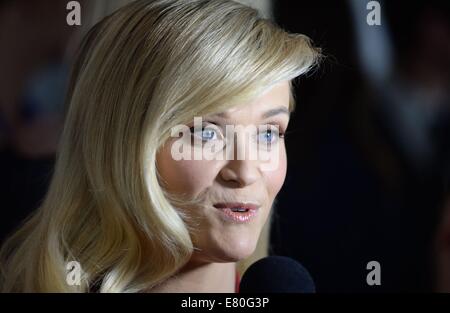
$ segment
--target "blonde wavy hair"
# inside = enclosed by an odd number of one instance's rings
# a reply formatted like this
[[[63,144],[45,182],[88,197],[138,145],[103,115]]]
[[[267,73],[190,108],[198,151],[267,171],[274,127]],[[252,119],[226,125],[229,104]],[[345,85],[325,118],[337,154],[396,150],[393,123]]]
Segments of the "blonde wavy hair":
[[[0,288],[1,292],[91,292],[95,286],[98,292],[140,292],[159,284],[174,274],[188,262],[194,249],[189,230],[183,216],[169,201],[160,185],[155,161],[157,151],[169,137],[172,126],[189,123],[193,117],[222,111],[251,99],[278,82],[293,79],[307,72],[317,61],[320,53],[305,35],[287,33],[269,20],[262,18],[256,10],[233,1],[223,0],[144,0],[133,2],[118,10],[95,25],[85,37],[73,69],[68,95],[68,110],[51,183],[43,203],[3,245],[0,254],[1,269]],[[74,260],[82,264],[81,285],[70,286],[66,281],[67,263]],[[295,104],[291,93],[291,110]]]

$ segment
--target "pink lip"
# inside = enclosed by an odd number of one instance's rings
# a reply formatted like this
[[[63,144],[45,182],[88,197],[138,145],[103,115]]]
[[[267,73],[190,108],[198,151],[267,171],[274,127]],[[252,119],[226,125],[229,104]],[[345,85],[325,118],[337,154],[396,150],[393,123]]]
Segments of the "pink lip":
[[[221,217],[227,221],[238,223],[245,223],[249,222],[255,218],[258,212],[259,206],[251,203],[245,203],[238,202],[234,203],[217,203],[212,205],[222,213]],[[248,210],[245,212],[236,212],[232,211],[232,208],[244,208]]]
[[[259,205],[257,205],[250,203],[234,202],[232,203],[218,203],[214,204],[214,207],[218,209],[233,208],[244,208],[250,210],[257,210],[259,207]]]

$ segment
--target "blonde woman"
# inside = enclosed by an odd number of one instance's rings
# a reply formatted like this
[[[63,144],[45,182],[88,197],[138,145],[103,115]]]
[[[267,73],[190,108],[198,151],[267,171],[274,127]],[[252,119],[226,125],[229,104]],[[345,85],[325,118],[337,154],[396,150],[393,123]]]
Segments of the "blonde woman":
[[[254,9],[232,1],[216,0],[156,0],[134,2],[120,9],[97,24],[86,36],[73,71],[68,97],[69,105],[53,178],[43,205],[2,246],[0,290],[6,292],[234,292],[237,288],[236,263],[250,256],[254,251],[263,226],[268,218],[273,202],[284,181],[286,170],[286,156],[283,138],[294,103],[291,91],[292,80],[307,71],[316,63],[319,53],[304,35],[287,33],[268,20],[262,19]],[[180,158],[173,146],[181,144],[186,151],[194,154],[212,145],[216,148],[208,158]],[[82,274],[79,284],[68,284],[68,264],[80,264]],[[244,156],[250,155],[250,149],[256,149],[258,158],[238,157],[236,151],[245,151]],[[226,127],[238,126],[230,137]],[[226,151],[227,158],[217,157]]]

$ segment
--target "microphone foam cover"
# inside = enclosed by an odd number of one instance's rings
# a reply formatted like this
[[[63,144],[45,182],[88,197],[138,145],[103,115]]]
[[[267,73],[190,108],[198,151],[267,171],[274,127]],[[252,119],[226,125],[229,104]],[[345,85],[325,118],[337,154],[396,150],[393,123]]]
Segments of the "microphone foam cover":
[[[250,266],[245,272],[241,280],[239,291],[241,293],[315,293],[315,285],[312,278],[306,269],[298,262],[290,258],[281,256],[270,256],[259,260]]]

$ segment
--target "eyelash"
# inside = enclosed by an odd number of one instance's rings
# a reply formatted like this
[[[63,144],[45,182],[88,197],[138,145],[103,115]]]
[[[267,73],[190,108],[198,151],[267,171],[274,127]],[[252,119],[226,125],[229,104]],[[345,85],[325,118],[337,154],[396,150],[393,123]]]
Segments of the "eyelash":
[[[203,132],[208,126],[213,125],[217,125],[213,123],[206,123],[202,124],[202,126],[201,131]],[[191,128],[190,126],[190,131],[192,135],[193,137],[195,132],[195,128],[193,125]],[[212,126],[211,129],[212,130],[217,132],[217,130],[215,130]],[[202,139],[203,142],[205,142],[208,140],[204,140]]]
[[[205,122],[202,126],[201,130],[202,132],[211,125],[215,125],[217,128],[217,124],[213,123],[209,123]],[[274,131],[278,133],[278,138],[280,139],[284,139],[286,134],[287,133],[280,130],[278,131]],[[278,127],[279,130],[281,126],[272,124],[267,124],[268,128],[267,128],[266,132],[271,131],[273,131],[273,128],[269,127],[271,126]],[[189,128],[192,135],[194,135],[195,131],[195,127],[193,126]],[[211,130],[218,132],[214,129],[216,127],[212,127]],[[202,139],[203,142],[207,142],[209,140],[206,140]],[[224,137],[222,136],[221,136],[222,138]]]

